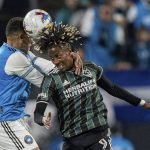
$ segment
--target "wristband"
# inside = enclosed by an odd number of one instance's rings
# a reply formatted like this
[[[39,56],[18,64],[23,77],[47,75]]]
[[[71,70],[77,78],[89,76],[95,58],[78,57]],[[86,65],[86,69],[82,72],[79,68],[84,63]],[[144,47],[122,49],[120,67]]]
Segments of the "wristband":
[[[146,104],[145,100],[141,100],[139,104],[139,106],[144,106],[145,102]]]

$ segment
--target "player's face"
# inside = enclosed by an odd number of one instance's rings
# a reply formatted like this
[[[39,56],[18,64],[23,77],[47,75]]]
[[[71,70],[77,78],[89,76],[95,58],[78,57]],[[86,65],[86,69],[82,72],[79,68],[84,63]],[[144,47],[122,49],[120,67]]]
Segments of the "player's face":
[[[31,40],[27,35],[25,32],[22,37],[22,49],[28,51],[31,44]]]
[[[66,47],[64,48],[56,46],[57,47],[54,47],[48,50],[48,52],[50,59],[58,68],[59,69],[63,71],[70,70],[73,68],[73,59],[70,53],[71,53],[71,50]]]
[[[25,52],[27,52],[28,51],[31,44],[31,40],[30,39],[25,32],[21,32],[23,33],[18,33],[20,34],[16,35],[15,40],[16,38],[16,44],[17,42],[16,46],[17,48]]]

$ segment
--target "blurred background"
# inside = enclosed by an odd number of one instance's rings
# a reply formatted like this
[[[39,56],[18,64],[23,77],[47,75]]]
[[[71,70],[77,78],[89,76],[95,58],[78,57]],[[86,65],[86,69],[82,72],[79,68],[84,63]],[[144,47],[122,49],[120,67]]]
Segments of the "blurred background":
[[[48,11],[54,21],[75,26],[79,29],[83,38],[83,46],[78,49],[83,60],[90,60],[103,67],[104,69],[104,73],[109,79],[128,90],[132,93],[150,102],[150,0],[54,0],[0,0],[0,44],[6,42],[5,33],[5,27],[8,20],[12,17],[19,16],[24,17],[27,12],[32,9],[39,8]],[[104,91],[100,89],[104,98],[104,101],[108,109],[108,119],[112,134],[112,142],[114,150],[150,150],[150,112],[139,107],[132,106],[123,101],[110,96]],[[32,129],[33,135],[42,150],[61,150],[62,140],[57,119],[57,111],[52,101],[47,110],[52,112],[52,126],[50,130],[46,130],[46,129],[37,125],[33,121],[33,114],[35,106],[35,100],[39,89],[33,86],[31,96],[27,106],[27,112],[32,115],[29,123]],[[36,54],[46,58],[46,54]]]

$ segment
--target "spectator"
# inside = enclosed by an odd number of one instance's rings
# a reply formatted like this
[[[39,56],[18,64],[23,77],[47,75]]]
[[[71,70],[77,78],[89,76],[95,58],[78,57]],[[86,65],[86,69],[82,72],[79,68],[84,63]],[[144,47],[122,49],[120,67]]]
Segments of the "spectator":
[[[115,59],[113,55],[113,53],[115,49],[117,43],[116,42],[116,38],[117,24],[114,22],[113,17],[113,12],[112,8],[108,5],[104,4],[105,5],[100,6],[98,10],[98,12],[95,16],[94,21],[94,23],[91,36],[90,36],[85,45],[85,60],[90,60],[94,61],[97,65],[101,65],[105,68],[107,68],[114,64],[116,60]]]
[[[127,18],[130,23],[132,23],[135,28],[135,29],[139,29],[142,25],[146,27],[145,28],[149,30],[150,32],[150,0],[143,0],[141,1],[135,5],[132,6],[129,10],[127,14]]]
[[[111,128],[112,136],[112,146],[113,150],[135,150],[135,149],[131,141],[128,139],[124,137],[123,138],[123,133],[122,129],[121,124],[118,124],[118,123],[113,127]]]
[[[92,31],[94,23],[94,18],[96,14],[96,12],[98,8],[99,1],[97,0],[89,0],[88,6],[85,12],[81,21],[80,31],[82,35],[84,38],[89,38],[87,37],[91,36]]]
[[[58,12],[55,18],[55,20],[57,23],[62,22],[64,23],[62,24],[70,24],[70,20],[72,16],[78,8],[79,2],[79,0],[65,0],[65,5],[64,3],[65,6],[59,11]]]
[[[136,67],[137,67],[141,69],[146,69],[150,68],[150,34],[148,30],[146,28],[142,27],[137,31],[136,39],[137,37],[137,40],[134,45],[134,49],[133,47],[134,51],[136,60],[135,59]]]

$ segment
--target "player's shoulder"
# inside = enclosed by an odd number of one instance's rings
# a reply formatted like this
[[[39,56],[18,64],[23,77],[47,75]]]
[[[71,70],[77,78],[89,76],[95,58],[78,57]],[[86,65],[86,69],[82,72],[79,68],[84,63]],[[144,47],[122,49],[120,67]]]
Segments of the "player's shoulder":
[[[26,66],[31,65],[30,61],[28,59],[25,55],[18,51],[16,51],[16,52],[9,56],[9,57],[6,63],[6,66]]]
[[[86,61],[85,63],[84,61],[84,66],[90,67],[94,69],[98,69],[98,67],[101,71],[102,70],[104,69],[100,66],[99,66],[93,62],[91,61]]]
[[[51,88],[55,87],[56,83],[55,77],[51,74],[47,75],[46,74],[42,83],[42,88],[47,88],[47,90],[50,86]]]
[[[91,61],[85,61],[84,64],[84,66],[93,66],[95,64]]]
[[[16,51],[10,55],[9,58],[10,59],[14,59],[12,60],[18,59],[16,60],[20,59],[18,60],[25,58],[23,59],[27,59],[27,58],[24,54],[19,51]]]

